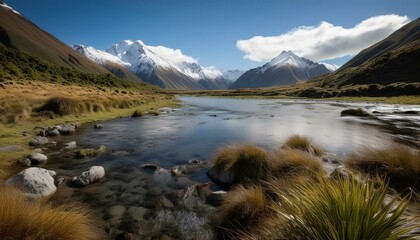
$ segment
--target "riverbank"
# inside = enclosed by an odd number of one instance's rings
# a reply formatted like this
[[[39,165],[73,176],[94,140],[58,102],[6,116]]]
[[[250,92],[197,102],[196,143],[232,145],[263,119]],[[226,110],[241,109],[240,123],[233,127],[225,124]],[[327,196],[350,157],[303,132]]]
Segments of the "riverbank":
[[[209,90],[205,91],[197,90],[163,90],[162,93],[167,94],[174,95],[195,96],[218,97],[230,98],[245,99],[301,99],[311,101],[322,101],[329,102],[333,101],[338,102],[359,102],[376,103],[399,104],[420,105],[420,95],[402,96],[380,97],[358,96],[346,96],[338,97],[318,98],[306,97],[291,95],[286,92],[282,92],[278,89],[272,88],[262,88],[260,89],[247,89],[225,90]]]
[[[170,95],[163,95],[151,90],[146,90],[142,91],[137,89],[124,90],[116,88],[96,87],[69,85],[63,85],[40,82],[10,81],[2,84],[0,100],[0,176],[1,180],[11,175],[9,171],[13,168],[14,162],[30,152],[31,148],[28,146],[28,142],[37,135],[43,127],[66,123],[74,123],[81,124],[89,122],[101,121],[115,118],[131,116],[136,109],[146,113],[167,106],[175,106],[178,104],[176,99]],[[58,109],[44,109],[50,99],[58,99],[64,101],[69,111],[61,112],[54,112]]]

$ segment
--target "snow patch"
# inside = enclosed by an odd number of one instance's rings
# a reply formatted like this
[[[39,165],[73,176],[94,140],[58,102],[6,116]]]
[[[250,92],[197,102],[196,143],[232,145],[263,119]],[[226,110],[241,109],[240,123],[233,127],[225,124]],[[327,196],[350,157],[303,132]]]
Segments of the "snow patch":
[[[0,5],[1,6],[10,10],[16,14],[21,15],[20,13],[15,10],[11,7],[9,6],[5,3],[1,4]]]

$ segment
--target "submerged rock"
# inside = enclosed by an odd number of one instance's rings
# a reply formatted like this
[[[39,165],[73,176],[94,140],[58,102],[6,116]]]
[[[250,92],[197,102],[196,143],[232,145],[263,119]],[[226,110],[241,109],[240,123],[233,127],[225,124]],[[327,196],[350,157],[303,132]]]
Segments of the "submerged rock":
[[[80,176],[76,177],[73,178],[73,182],[75,185],[80,187],[88,185],[99,181],[103,178],[105,177],[105,169],[101,166],[92,166],[89,170],[89,171],[82,172],[82,173]]]
[[[96,149],[91,148],[83,149],[79,150],[76,154],[76,157],[79,158],[83,158],[89,156],[95,156],[106,151],[106,148],[103,144]]]
[[[371,117],[372,115],[365,110],[361,108],[356,108],[358,109],[346,109],[341,111],[341,116],[352,116],[367,117]]]
[[[29,143],[30,146],[39,146],[44,145],[48,143],[49,143],[49,142],[48,138],[40,136],[35,137],[37,138],[32,139]]]
[[[102,129],[103,127],[103,125],[101,124],[94,124],[94,129]]]
[[[56,191],[56,187],[54,183],[54,179],[53,177],[57,174],[53,171],[50,171],[42,168],[32,167],[20,172],[16,175],[10,178],[6,181],[6,184],[15,186],[21,189],[25,192],[25,196],[29,197],[33,199],[37,199],[48,196],[52,194]]]
[[[76,141],[73,141],[66,143],[63,145],[63,149],[73,149],[77,147],[77,145]]]

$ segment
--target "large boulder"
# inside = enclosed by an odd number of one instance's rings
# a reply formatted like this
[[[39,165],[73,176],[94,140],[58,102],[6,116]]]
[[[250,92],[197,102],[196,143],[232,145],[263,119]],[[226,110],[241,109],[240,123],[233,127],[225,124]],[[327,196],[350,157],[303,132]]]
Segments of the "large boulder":
[[[76,125],[74,124],[64,124],[56,126],[57,130],[58,128],[59,133],[65,135],[69,135],[73,134],[76,130]]]
[[[88,171],[82,172],[82,174],[80,176],[76,177],[73,178],[73,182],[75,185],[80,187],[88,185],[99,181],[103,178],[105,177],[105,169],[101,166],[92,166]]]
[[[20,172],[6,181],[6,184],[9,185],[15,186],[19,188],[24,192],[26,196],[33,199],[37,199],[48,196],[52,194],[56,191],[56,187],[54,184],[54,179],[53,177],[57,174],[53,171],[50,171],[42,168],[32,167]]]
[[[32,139],[29,143],[30,146],[41,146],[46,144],[50,142],[49,141],[46,137],[38,136],[36,138]]]

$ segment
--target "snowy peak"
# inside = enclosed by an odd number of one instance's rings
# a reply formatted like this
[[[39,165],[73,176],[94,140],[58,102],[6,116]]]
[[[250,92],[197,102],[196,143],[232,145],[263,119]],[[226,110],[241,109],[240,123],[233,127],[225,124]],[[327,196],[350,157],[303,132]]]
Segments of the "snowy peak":
[[[1,3],[3,1],[0,1],[0,5],[0,6],[5,8],[8,9],[16,14],[20,15],[20,13],[15,10],[11,7],[9,6],[5,3]]]
[[[118,64],[125,67],[129,67],[130,65],[129,63],[121,61],[120,58],[117,57],[104,51],[98,50],[90,46],[78,45],[73,45],[72,48],[78,52],[82,54],[91,60],[97,63],[101,64],[105,64],[107,61]]]
[[[279,68],[285,66],[293,66],[302,69],[312,68],[316,67],[321,64],[316,63],[304,58],[298,56],[291,51],[282,51],[277,57],[273,58],[270,62],[266,64],[262,67],[261,72],[265,72],[267,69],[272,68]]]
[[[321,64],[325,66],[329,71],[333,72],[340,68],[341,66],[335,64],[331,64],[323,62],[319,62],[319,64]]]

